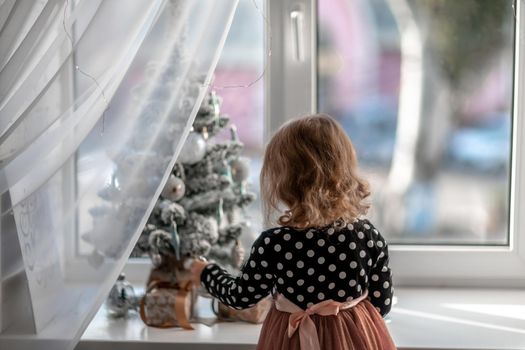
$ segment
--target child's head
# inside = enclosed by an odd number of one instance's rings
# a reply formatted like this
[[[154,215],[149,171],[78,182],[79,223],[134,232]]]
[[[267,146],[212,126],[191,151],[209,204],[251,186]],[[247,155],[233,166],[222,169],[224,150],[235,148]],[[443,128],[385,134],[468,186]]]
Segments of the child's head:
[[[283,125],[272,138],[267,146],[261,173],[261,192],[267,215],[274,209],[281,210],[280,205],[286,206],[285,212],[278,219],[279,224],[300,228],[313,227],[322,227],[341,219],[348,222],[366,213],[369,207],[363,200],[370,194],[368,183],[360,178],[357,173],[357,160],[354,148],[349,138],[339,124],[328,115],[318,114],[297,119]]]

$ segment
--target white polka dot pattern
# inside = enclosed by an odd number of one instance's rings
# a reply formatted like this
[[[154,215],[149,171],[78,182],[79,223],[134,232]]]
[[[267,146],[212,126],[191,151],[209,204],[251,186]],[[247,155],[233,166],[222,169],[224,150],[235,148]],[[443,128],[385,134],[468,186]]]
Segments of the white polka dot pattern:
[[[318,302],[331,299],[342,302],[352,300],[360,296],[367,289],[369,293],[369,299],[383,316],[390,311],[393,292],[387,245],[381,235],[368,220],[358,220],[341,228],[311,229],[302,232],[288,227],[271,229],[262,233],[253,245],[250,256],[237,277],[232,276],[216,264],[210,264],[202,271],[201,284],[215,297],[225,304],[240,309],[252,306],[275,289],[303,309]]]

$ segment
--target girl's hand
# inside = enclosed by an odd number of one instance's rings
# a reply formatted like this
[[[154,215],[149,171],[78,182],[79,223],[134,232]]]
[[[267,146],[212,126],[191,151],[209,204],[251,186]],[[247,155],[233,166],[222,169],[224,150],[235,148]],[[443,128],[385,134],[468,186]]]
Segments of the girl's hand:
[[[201,282],[200,276],[201,276],[203,270],[209,263],[209,262],[196,259],[192,263],[191,267],[192,283],[193,281],[194,285],[199,286]]]

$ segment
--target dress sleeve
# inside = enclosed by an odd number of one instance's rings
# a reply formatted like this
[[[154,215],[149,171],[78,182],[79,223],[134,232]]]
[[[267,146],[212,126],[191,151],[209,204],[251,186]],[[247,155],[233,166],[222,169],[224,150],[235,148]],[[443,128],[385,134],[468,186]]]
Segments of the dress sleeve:
[[[368,298],[380,313],[383,317],[390,312],[392,305],[392,301],[394,289],[392,283],[392,273],[389,264],[389,260],[388,247],[386,242],[377,229],[373,227],[371,223],[367,222],[364,226],[368,225],[371,235],[374,239],[375,262],[372,266],[369,276]]]
[[[263,233],[259,237],[254,243],[252,247],[250,257],[244,264],[238,276],[233,276],[218,265],[213,263],[206,266],[201,275],[201,283],[208,291],[212,295],[228,306],[240,309],[251,307],[270,293],[274,284],[274,276],[270,265],[272,260],[271,258],[270,239],[269,234]]]

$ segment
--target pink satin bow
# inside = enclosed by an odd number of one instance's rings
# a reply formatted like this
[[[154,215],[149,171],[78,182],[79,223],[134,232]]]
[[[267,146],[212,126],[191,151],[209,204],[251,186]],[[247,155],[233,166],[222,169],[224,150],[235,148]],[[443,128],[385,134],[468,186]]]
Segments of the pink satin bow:
[[[367,297],[368,294],[366,290],[363,295],[358,298],[351,301],[343,303],[332,300],[326,300],[311,306],[304,310],[299,307],[281,294],[278,294],[275,303],[277,310],[284,312],[290,313],[288,328],[288,337],[291,338],[296,331],[299,330],[300,345],[302,350],[320,350],[320,345],[315,324],[309,316],[315,314],[323,316],[336,315],[342,310],[352,308]]]

